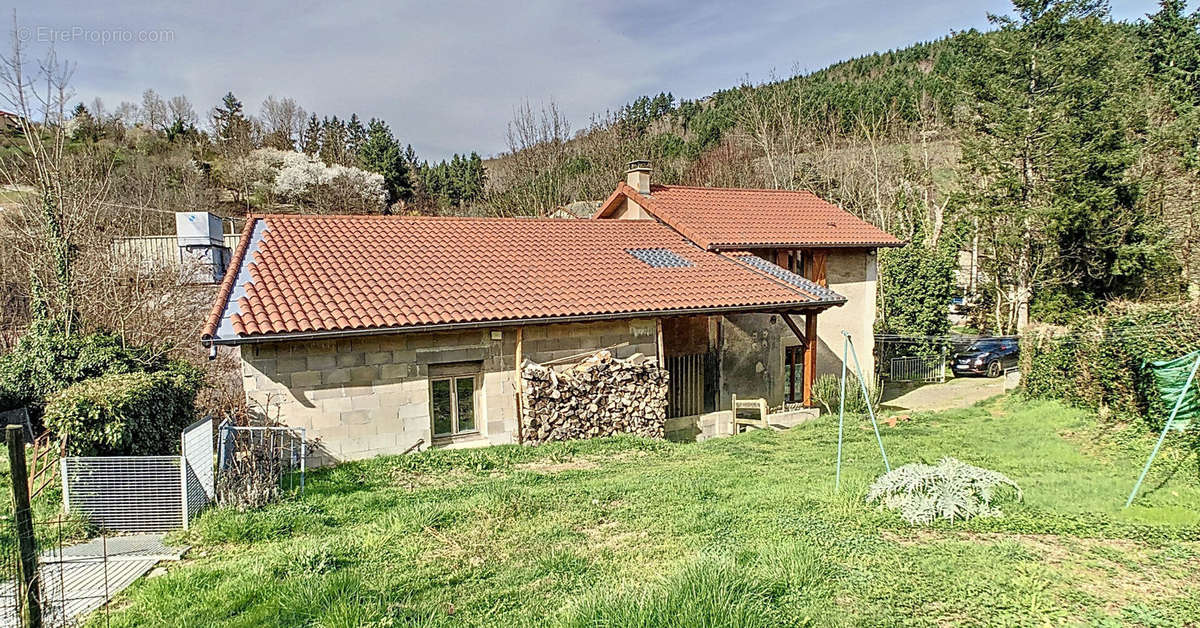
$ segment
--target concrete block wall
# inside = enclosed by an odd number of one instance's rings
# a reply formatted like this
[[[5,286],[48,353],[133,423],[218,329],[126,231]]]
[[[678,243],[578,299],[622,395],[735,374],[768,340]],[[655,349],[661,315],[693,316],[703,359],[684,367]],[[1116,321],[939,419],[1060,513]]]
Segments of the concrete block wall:
[[[470,439],[480,444],[515,443],[517,430],[515,328],[453,332],[365,336],[335,340],[278,342],[242,346],[243,386],[249,407],[270,419],[306,429],[308,438],[318,440],[310,463],[316,465],[403,452],[415,446],[428,447],[432,439],[429,400],[429,365],[465,362],[481,362],[481,382],[476,396],[478,435]],[[624,320],[589,323],[536,325],[523,328],[523,355],[534,361],[545,362],[627,342],[613,352],[620,358],[639,352],[656,356],[656,327],[654,319]]]
[[[638,352],[650,357],[657,357],[657,327],[655,319],[628,319],[615,321],[527,326],[523,332],[523,353],[525,358],[541,363],[568,358],[582,353],[625,344],[612,350],[615,357],[626,358]]]
[[[729,410],[724,410],[704,414],[669,418],[666,423],[666,439],[676,442],[700,442],[712,438],[724,437],[732,435],[732,421],[733,413]]]
[[[733,435],[733,413],[730,409],[704,414],[670,418],[666,424],[666,439],[677,442],[701,442],[713,438],[727,437]],[[766,418],[769,425],[776,429],[786,429],[819,418],[820,411],[814,407],[768,414]]]
[[[719,409],[729,409],[732,395],[746,398],[765,398],[771,406],[783,403],[785,381],[783,371],[784,347],[790,344],[799,344],[793,333],[779,315],[755,313],[749,314],[726,315],[721,321],[721,331],[722,343],[720,349],[721,371]],[[799,325],[803,326],[802,317],[798,317]]]

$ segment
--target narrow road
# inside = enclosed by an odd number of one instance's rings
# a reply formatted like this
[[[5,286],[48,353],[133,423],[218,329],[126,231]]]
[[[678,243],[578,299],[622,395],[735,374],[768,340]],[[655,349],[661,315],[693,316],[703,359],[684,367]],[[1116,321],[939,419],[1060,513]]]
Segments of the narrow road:
[[[947,379],[945,383],[930,383],[917,385],[892,383],[885,386],[881,405],[885,411],[937,411],[968,407],[978,402],[1005,392],[1005,378],[964,377]]]

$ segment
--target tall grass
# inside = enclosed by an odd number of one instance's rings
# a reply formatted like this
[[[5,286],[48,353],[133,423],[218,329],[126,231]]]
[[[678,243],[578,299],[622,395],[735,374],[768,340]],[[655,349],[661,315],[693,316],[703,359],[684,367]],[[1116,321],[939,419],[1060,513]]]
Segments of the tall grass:
[[[891,463],[930,462],[947,455],[1003,472],[1022,486],[1026,500],[1005,508],[1005,517],[917,528],[864,502],[867,488],[884,471],[872,430],[860,416],[847,420],[841,493],[832,491],[837,417],[816,420],[785,432],[760,431],[688,446],[627,437],[529,448],[514,446],[375,459],[312,472],[305,496],[247,513],[218,508],[203,514],[179,540],[195,546],[188,562],[132,588],[109,618],[111,625],[296,626],[714,626],[959,624],[965,622],[1119,624],[1153,623],[1121,608],[1151,608],[1158,623],[1185,625],[1200,618],[1193,592],[1200,586],[1200,481],[1170,470],[1188,455],[1173,446],[1153,472],[1146,495],[1129,511],[1120,506],[1154,439],[1107,441],[1089,414],[1050,402],[1003,399],[970,409],[920,415],[881,430]],[[1081,592],[1079,582],[1104,583]]]
[[[757,628],[794,623],[787,618],[810,618],[823,613],[829,602],[826,598],[831,571],[812,546],[785,543],[738,560],[726,555],[704,555],[683,565],[661,581],[609,590],[596,590],[568,609],[557,624],[565,628],[587,628],[594,627],[631,628],[721,626],[736,628]]]

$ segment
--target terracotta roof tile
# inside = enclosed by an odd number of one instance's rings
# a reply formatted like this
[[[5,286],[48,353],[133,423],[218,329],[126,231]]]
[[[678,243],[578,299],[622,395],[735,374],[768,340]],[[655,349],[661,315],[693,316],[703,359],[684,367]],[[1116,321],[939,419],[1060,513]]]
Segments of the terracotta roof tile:
[[[674,186],[653,185],[647,198],[623,182],[597,213],[595,217],[605,217],[613,208],[612,200],[622,196],[632,198],[652,214],[698,244],[711,250],[822,246],[851,246],[874,247],[903,245],[900,240],[808,191]]]
[[[844,302],[837,294],[819,295],[721,255],[705,251],[665,226],[653,221],[349,216],[264,216],[249,224],[205,329],[204,336],[226,342],[257,335],[407,327],[430,325],[727,308],[826,307]]]

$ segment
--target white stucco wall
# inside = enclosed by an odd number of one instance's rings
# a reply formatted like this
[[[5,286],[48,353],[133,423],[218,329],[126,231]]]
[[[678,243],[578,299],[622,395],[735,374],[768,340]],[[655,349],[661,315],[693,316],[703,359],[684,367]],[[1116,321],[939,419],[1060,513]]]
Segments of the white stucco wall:
[[[828,255],[827,274],[829,288],[848,299],[845,305],[827,310],[818,317],[818,336],[820,343],[818,350],[817,367],[818,376],[827,373],[840,374],[843,349],[842,329],[851,333],[857,357],[868,382],[874,382],[873,341],[873,329],[876,316],[877,284],[877,256],[874,250],[852,249],[831,249]],[[847,368],[853,369],[853,362]]]

